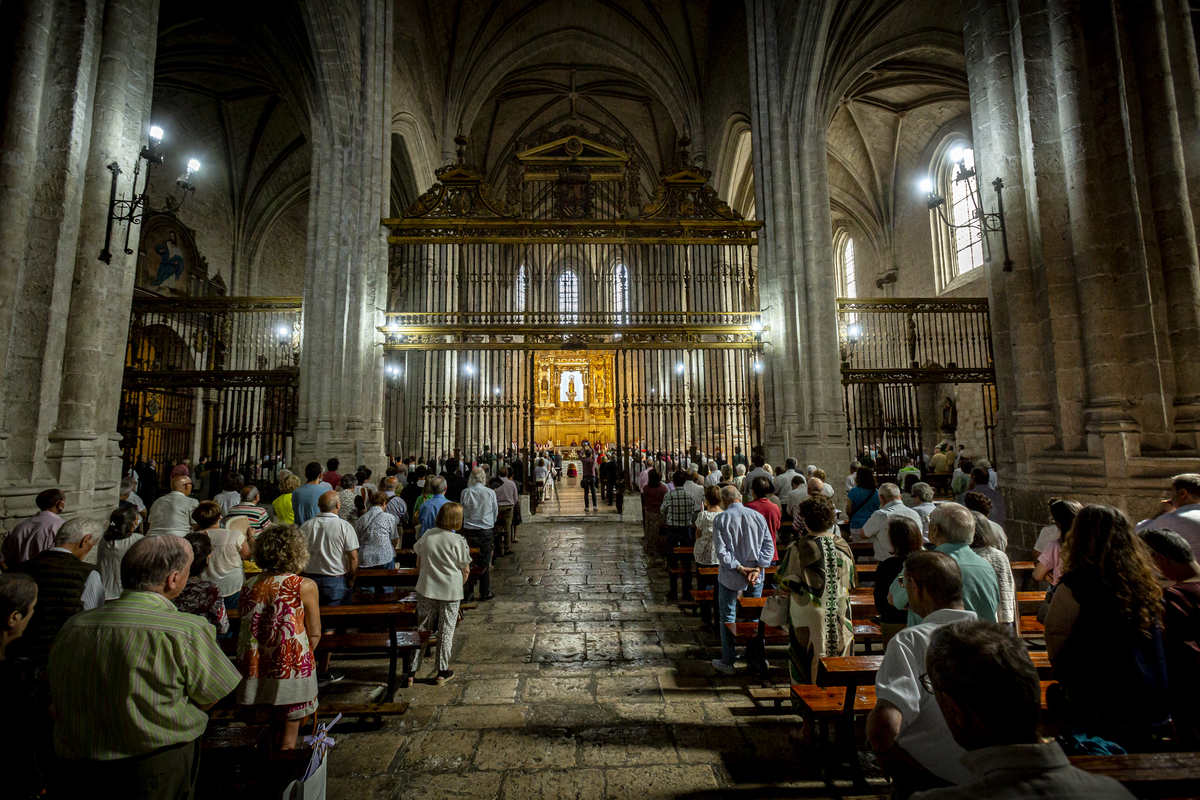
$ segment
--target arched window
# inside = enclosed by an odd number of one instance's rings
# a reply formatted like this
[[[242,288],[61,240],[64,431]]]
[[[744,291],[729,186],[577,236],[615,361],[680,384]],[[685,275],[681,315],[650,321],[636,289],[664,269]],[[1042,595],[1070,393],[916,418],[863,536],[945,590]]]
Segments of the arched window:
[[[558,284],[559,311],[563,322],[577,322],[578,304],[578,277],[572,269],[565,269],[560,273]]]
[[[855,250],[854,242],[848,230],[843,228],[834,233],[834,256],[838,295],[839,297],[852,298],[857,297],[857,284]]]
[[[630,310],[629,295],[629,276],[627,267],[623,264],[618,264],[613,271],[613,310],[617,315],[618,323],[628,322],[627,314]]]
[[[958,135],[947,138],[935,150],[926,187],[932,186],[934,192],[946,201],[941,210],[953,225],[965,225],[972,221],[977,197],[977,176],[973,175],[962,180],[956,180],[959,171],[958,160],[967,171],[974,171],[974,153],[968,141]],[[930,210],[930,217],[936,290],[940,293],[961,275],[983,266],[985,258],[982,232],[977,224],[950,231],[938,210]]]
[[[526,311],[526,271],[523,264],[518,267],[515,289],[515,311],[520,312]]]
[[[843,284],[845,288],[845,296],[851,298],[856,297],[855,251],[853,239],[847,236],[845,246],[842,253],[842,268]]]
[[[984,261],[983,253],[982,234],[979,225],[956,229],[954,242],[955,260],[953,271],[953,277],[983,265]],[[950,169],[950,207],[949,212],[951,220],[955,225],[962,225],[971,220],[975,205],[972,198],[977,196],[977,177],[973,175],[965,180],[954,180],[957,167]],[[962,150],[963,168],[974,171],[973,149],[964,147]]]

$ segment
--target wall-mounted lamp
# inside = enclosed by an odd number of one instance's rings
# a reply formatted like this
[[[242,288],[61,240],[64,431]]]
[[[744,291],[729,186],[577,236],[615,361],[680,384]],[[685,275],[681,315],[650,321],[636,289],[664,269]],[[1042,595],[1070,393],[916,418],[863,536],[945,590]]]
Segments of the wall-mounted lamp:
[[[968,194],[971,211],[968,220],[960,224],[954,224],[945,213],[945,198],[937,194],[932,180],[925,178],[919,184],[921,191],[927,195],[927,208],[932,211],[936,210],[940,218],[953,235],[959,230],[965,228],[977,228],[980,232],[980,239],[986,241],[986,233],[1000,233],[1002,241],[1004,254],[1003,270],[1010,273],[1013,268],[1013,262],[1010,257],[1006,230],[1002,192],[1003,182],[1000,177],[991,182],[997,196],[997,212],[986,212],[978,181]],[[962,147],[954,147],[949,154],[949,159],[956,166],[954,183],[965,182],[976,177],[975,167],[967,167],[965,163],[966,155]]]
[[[149,210],[148,199],[146,192],[152,168],[163,162],[163,156],[159,151],[164,133],[160,126],[150,126],[147,145],[142,148],[136,161],[130,199],[117,199],[117,180],[122,171],[115,160],[106,167],[112,173],[109,208],[104,247],[97,258],[105,263],[111,263],[111,239],[114,223],[121,222],[126,224],[124,251],[127,255],[134,253],[129,244],[132,225],[140,223]],[[177,178],[176,185],[182,190],[179,201],[170,200],[162,212],[175,214],[196,188],[190,179],[201,168],[198,159],[190,159],[187,163],[186,172]],[[146,162],[145,179],[139,194],[138,187],[142,161]]]

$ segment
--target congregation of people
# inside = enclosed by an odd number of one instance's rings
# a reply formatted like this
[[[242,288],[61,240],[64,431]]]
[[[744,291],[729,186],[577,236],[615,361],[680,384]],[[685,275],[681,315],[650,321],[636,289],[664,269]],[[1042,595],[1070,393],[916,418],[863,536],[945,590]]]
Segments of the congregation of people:
[[[714,623],[722,652],[711,664],[719,674],[737,675],[734,632],[738,598],[762,597],[767,567],[774,567],[772,594],[781,598],[782,627],[787,631],[789,679],[796,684],[815,684],[820,658],[855,654],[850,598],[858,583],[853,542],[871,548],[862,560],[874,562],[874,601],[885,654],[876,678],[876,704],[867,721],[867,742],[899,797],[1079,797],[1131,797],[1120,785],[1071,767],[1066,755],[1194,749],[1200,744],[1200,706],[1194,678],[1200,661],[1200,475],[1176,475],[1159,517],[1135,524],[1117,507],[1053,498],[1033,550],[1035,580],[1049,587],[1037,617],[1053,676],[1042,711],[1040,682],[1019,629],[1018,584],[1010,562],[1004,499],[990,463],[959,456],[956,473],[948,444],[926,458],[899,457],[895,482],[877,479],[881,453],[865,452],[850,467],[845,508],[835,508],[825,473],[811,464],[802,474],[793,458],[778,473],[759,455],[728,470],[699,456],[673,464],[661,454],[636,466],[632,489],[641,493],[647,555],[677,568],[677,549],[691,547],[695,566],[717,567]],[[673,569],[666,599],[689,598],[693,570]],[[746,650],[746,668],[765,677],[767,667],[760,644]],[[950,478],[946,499],[937,500],[930,481],[937,469]],[[1056,739],[1042,738],[1038,722],[1051,723]]]
[[[962,493],[939,499],[927,478],[951,464],[944,444],[928,459],[900,458],[895,480],[879,481],[879,455],[865,452],[847,474],[844,506],[824,469],[788,458],[778,472],[756,454],[620,453],[586,448],[580,484],[588,508],[619,494],[640,495],[646,557],[669,568],[668,601],[691,601],[696,567],[716,567],[713,607],[720,651],[710,663],[718,675],[739,675],[735,623],[740,599],[770,595],[786,632],[788,677],[793,684],[815,684],[822,658],[856,653],[851,598],[859,583],[857,551],[875,564],[873,594],[884,649],[866,740],[898,797],[1129,797],[1120,785],[1073,768],[1066,755],[1200,746],[1200,690],[1194,689],[1200,652],[1200,475],[1176,475],[1159,516],[1136,525],[1117,507],[1054,498],[1033,550],[1035,579],[1050,587],[1038,615],[1053,676],[1042,711],[1041,686],[1023,639],[999,477],[988,463],[960,458]],[[341,475],[337,459],[308,463],[300,475],[273,463],[273,500],[238,472],[207,481],[209,500],[186,465],[171,472],[161,497],[136,469],[122,480],[120,504],[106,522],[69,514],[64,493],[50,488],[36,497],[39,512],[11,529],[0,545],[0,687],[6,751],[29,768],[18,772],[15,797],[35,796],[46,787],[81,793],[99,781],[120,782],[136,797],[184,797],[191,788],[210,707],[233,694],[239,719],[268,725],[277,749],[296,748],[301,725],[319,708],[321,689],[344,678],[321,648],[323,609],[348,603],[358,571],[395,568],[398,550],[412,550],[418,569],[417,630],[439,633],[435,684],[451,681],[454,631],[463,599],[492,600],[492,563],[513,553],[527,463],[521,454],[494,455],[487,449],[475,459],[394,460],[377,484],[366,467]],[[556,467],[547,453],[528,472],[537,493]],[[746,648],[746,668],[767,675],[766,650]],[[412,686],[424,649],[407,658],[403,685]],[[236,652],[227,656],[219,640],[237,635]],[[1040,734],[1046,721],[1054,722],[1055,739]]]
[[[417,562],[417,630],[438,632],[436,685],[450,681],[454,631],[473,562],[471,548],[479,549],[478,600],[491,600],[490,568],[493,557],[508,554],[521,516],[511,460],[499,459],[467,469],[450,457],[439,474],[412,459],[392,462],[377,485],[366,466],[342,476],[337,459],[308,463],[300,476],[277,464],[273,501],[266,502],[259,487],[236,472],[206,482],[211,500],[185,463],[165,476],[168,490],[155,497],[155,484],[135,468],[121,481],[120,502],[106,523],[84,516],[67,518],[65,493],[51,488],[36,496],[38,513],[11,528],[0,545],[0,711],[6,724],[2,742],[10,756],[29,767],[13,776],[12,797],[65,796],[91,790],[98,780],[126,787],[128,797],[191,797],[209,709],[232,694],[240,721],[269,726],[272,745],[282,751],[296,748],[301,724],[317,710],[322,688],[343,680],[344,674],[330,668],[331,651],[321,649],[321,609],[347,604],[359,569],[393,569],[400,546],[407,544]],[[405,684],[411,687],[424,651],[417,647],[406,663]],[[220,640],[235,636],[233,620],[238,619],[236,649],[221,647]]]

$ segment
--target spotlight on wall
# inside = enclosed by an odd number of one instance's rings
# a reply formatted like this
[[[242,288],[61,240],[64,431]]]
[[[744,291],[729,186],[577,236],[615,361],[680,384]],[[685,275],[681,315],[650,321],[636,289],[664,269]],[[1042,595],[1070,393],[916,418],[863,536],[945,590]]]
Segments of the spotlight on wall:
[[[164,131],[160,126],[154,125],[149,128],[146,145],[141,148],[135,163],[130,199],[118,198],[117,193],[118,176],[123,172],[115,160],[106,167],[112,173],[108,216],[104,245],[98,257],[103,263],[110,264],[112,259],[111,242],[114,223],[126,223],[124,251],[127,256],[135,252],[129,247],[132,228],[135,224],[140,224],[150,210],[148,203],[147,189],[152,169],[163,162],[163,156],[158,149],[164,137]],[[194,193],[195,187],[190,180],[192,175],[200,169],[200,162],[194,158],[187,162],[187,171],[177,179],[176,185],[183,190],[178,201],[170,197],[166,206],[161,212],[173,214],[178,211],[190,194]],[[139,191],[139,180],[141,176],[143,160],[146,164],[144,180]]]
[[[932,181],[927,178],[920,182],[920,187],[927,197],[927,209],[936,212],[943,223],[949,229],[953,241],[959,230],[973,228],[978,230],[980,239],[987,244],[987,233],[1000,233],[1004,256],[1003,271],[1012,271],[1013,263],[1009,254],[1002,193],[1003,181],[998,177],[991,182],[997,198],[997,212],[987,212],[983,204],[983,199],[978,180],[972,185],[968,182],[978,175],[974,166],[968,167],[965,162],[965,153],[963,147],[955,147],[949,151],[949,159],[955,167],[954,184],[966,183],[969,211],[967,220],[959,225],[952,222],[945,212],[946,199],[937,193]]]
[[[676,374],[683,374],[685,369],[685,365],[681,362],[676,365]]]
[[[750,324],[750,328],[753,333],[757,334],[762,332],[763,328],[762,321],[756,318]]]

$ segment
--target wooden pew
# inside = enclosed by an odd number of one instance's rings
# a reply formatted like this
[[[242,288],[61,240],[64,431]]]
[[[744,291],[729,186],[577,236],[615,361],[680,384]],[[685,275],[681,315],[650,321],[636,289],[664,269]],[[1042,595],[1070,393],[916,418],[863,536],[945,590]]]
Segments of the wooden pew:
[[[1139,798],[1193,797],[1200,785],[1200,752],[1174,752],[1093,756],[1071,756],[1070,760],[1074,766],[1094,774],[1110,777],[1118,781]]]

